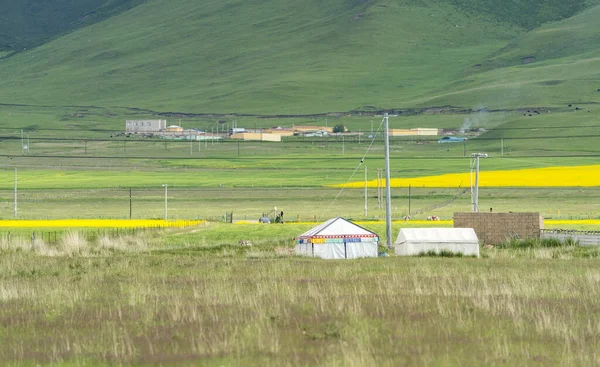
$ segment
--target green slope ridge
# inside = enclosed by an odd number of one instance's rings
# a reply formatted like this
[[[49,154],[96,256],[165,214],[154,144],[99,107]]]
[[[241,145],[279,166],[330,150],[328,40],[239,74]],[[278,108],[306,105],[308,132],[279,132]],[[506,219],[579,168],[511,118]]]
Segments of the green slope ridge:
[[[600,6],[594,6],[577,15],[563,21],[547,24],[519,37],[497,52],[490,55],[481,66],[484,71],[476,71],[450,85],[411,101],[410,103],[424,105],[453,103],[460,104],[484,105],[491,108],[512,108],[528,106],[564,106],[571,103],[595,104],[600,102],[600,21]],[[535,57],[535,62],[521,66],[522,58]]]
[[[40,0],[0,0],[0,7],[2,11],[0,17],[0,51],[11,52],[19,52],[27,48],[36,46],[60,34],[97,22],[142,3],[145,0],[54,0],[50,1]]]
[[[191,0],[181,0],[175,3],[151,0],[144,4],[102,22],[83,28],[40,47],[0,61],[0,103],[55,105],[129,106],[165,111],[205,112],[300,113],[343,111],[370,106],[389,108],[445,104],[472,106],[480,104],[504,107],[514,104],[560,104],[566,99],[553,93],[563,85],[542,84],[547,80],[575,80],[597,75],[597,6],[572,16],[585,5],[579,0],[566,5],[560,1],[515,1],[507,5],[492,1],[444,0],[367,1],[345,0],[318,1],[268,0],[259,2],[206,0],[201,3]],[[566,46],[553,58],[552,47],[536,41],[552,26],[570,28],[561,40]],[[542,62],[524,66],[513,66],[530,53],[537,54]],[[545,22],[570,17],[524,34],[524,30]],[[544,76],[553,68],[560,71],[562,77]],[[532,15],[522,18],[513,15],[523,13]]]

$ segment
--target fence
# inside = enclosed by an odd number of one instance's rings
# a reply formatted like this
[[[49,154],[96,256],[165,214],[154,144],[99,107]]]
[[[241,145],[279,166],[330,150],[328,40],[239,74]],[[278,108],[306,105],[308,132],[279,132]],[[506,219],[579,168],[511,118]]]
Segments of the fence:
[[[554,229],[550,230],[541,230],[541,239],[555,239],[561,241],[572,240],[576,242],[581,246],[600,246],[600,231],[585,231],[567,230]]]
[[[126,236],[134,236],[143,233],[160,231],[169,228],[173,227],[167,225],[163,226],[151,226],[127,228],[80,228],[57,230],[25,230],[17,231],[13,230],[0,232],[0,239],[7,243],[16,240],[30,240],[32,244],[38,239],[48,244],[58,244],[64,236],[66,234],[72,231],[77,231],[81,233],[87,241],[92,241],[102,237],[114,238]]]

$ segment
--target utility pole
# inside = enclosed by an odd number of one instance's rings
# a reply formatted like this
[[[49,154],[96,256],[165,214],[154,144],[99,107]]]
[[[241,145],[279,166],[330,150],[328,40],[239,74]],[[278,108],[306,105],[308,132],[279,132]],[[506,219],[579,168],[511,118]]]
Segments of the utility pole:
[[[367,170],[367,166],[365,166],[365,183],[364,202],[364,213],[365,219],[368,215],[368,186],[367,182],[368,178]]]
[[[504,156],[504,149],[503,138],[501,138],[501,156]]]
[[[22,150],[22,156],[24,153],[24,138],[23,129],[21,129],[21,134]]]
[[[346,137],[342,136],[342,155],[346,154],[345,153],[345,138]]]
[[[488,156],[487,154],[483,153],[474,153],[470,155],[472,156],[470,157],[475,158],[476,166],[475,182],[472,196],[472,210],[473,212],[477,212],[479,211],[478,200],[479,178],[480,161],[479,163],[480,158],[487,158]]]
[[[14,171],[14,217],[16,220],[17,216],[17,169],[15,166]]]
[[[391,203],[390,170],[390,159],[389,132],[389,120],[388,113],[385,113],[384,117],[385,141],[385,168],[386,190],[386,234],[387,246],[390,251],[392,248],[392,234],[391,211]]]

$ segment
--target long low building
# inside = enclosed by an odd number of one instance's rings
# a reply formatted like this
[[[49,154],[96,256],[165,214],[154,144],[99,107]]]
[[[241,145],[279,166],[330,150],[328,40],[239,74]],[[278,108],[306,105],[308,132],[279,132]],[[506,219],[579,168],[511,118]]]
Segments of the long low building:
[[[282,138],[281,134],[261,133],[248,133],[240,133],[232,134],[229,138],[235,139],[239,139],[247,141],[264,141],[277,142],[281,142]]]
[[[392,136],[435,136],[439,135],[440,130],[436,128],[413,128],[409,129],[389,129],[389,135]]]
[[[293,132],[296,133],[302,133],[318,131],[323,130],[328,132],[326,133],[333,133],[333,128],[329,127],[321,126],[309,126],[297,125],[292,128]]]

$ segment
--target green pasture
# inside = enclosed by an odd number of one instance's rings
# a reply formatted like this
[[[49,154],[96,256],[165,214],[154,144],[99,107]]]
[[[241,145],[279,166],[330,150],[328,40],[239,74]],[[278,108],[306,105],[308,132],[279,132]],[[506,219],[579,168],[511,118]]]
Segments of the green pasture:
[[[219,218],[232,210],[237,220],[256,219],[276,206],[285,209],[290,218],[325,218],[337,215],[354,218],[364,218],[364,191],[359,189],[341,191],[327,186],[364,180],[366,166],[368,180],[375,180],[378,169],[383,168],[383,142],[380,134],[373,141],[366,137],[290,138],[281,143],[224,141],[213,142],[166,141],[124,137],[96,125],[100,131],[82,130],[68,124],[59,130],[27,130],[29,151],[22,151],[20,129],[3,130],[2,153],[0,160],[0,218],[13,217],[14,201],[14,168],[18,169],[19,218],[129,218],[129,189],[132,189],[132,218],[160,218],[164,216],[164,183],[169,186],[169,214],[174,218]],[[480,136],[468,130],[469,140],[463,144],[437,144],[439,137],[391,138],[391,177],[407,178],[469,171],[471,152],[487,152],[491,157],[481,162],[481,171],[597,164],[596,119],[600,110],[575,110],[573,106],[530,115],[527,111],[497,112],[481,111],[463,115],[437,114],[390,117],[392,128],[442,126],[457,129],[467,122],[474,129],[485,128]],[[598,195],[595,189],[507,189],[481,189],[480,198],[482,207],[492,207],[499,211],[539,211],[547,216],[586,218],[598,216],[598,211],[594,204]],[[448,218],[453,212],[470,210],[469,182],[465,182],[458,188],[441,190],[412,187],[410,213],[425,217],[433,214]],[[408,214],[408,188],[393,189],[393,215],[398,218]],[[339,118],[355,132],[362,126],[370,134],[371,119],[376,132],[380,117],[355,116]],[[369,189],[367,218],[381,218],[384,214],[377,207],[377,190]],[[126,116],[106,117],[106,123],[123,126]],[[192,122],[181,119],[184,126]],[[367,154],[362,166],[359,161]],[[20,117],[24,127],[26,118]]]
[[[226,213],[233,213],[233,221],[257,221],[264,213],[274,217],[274,208],[285,212],[286,221],[323,221],[336,215],[356,220],[371,219],[381,220],[385,218],[385,204],[378,208],[377,190],[373,188],[368,190],[367,204],[368,210],[366,217],[364,211],[364,190],[305,187],[285,188],[272,187],[252,188],[192,188],[168,187],[168,217],[172,219],[197,219],[224,220]],[[21,190],[18,194],[18,219],[115,218],[124,219],[131,217],[135,219],[164,218],[165,200],[165,190],[159,185],[154,188],[132,188],[131,203],[129,189],[77,189]],[[483,211],[492,208],[497,212],[523,212],[536,211],[548,218],[563,219],[597,219],[600,213],[596,204],[600,196],[600,191],[596,188],[481,188],[479,202]],[[412,188],[392,188],[392,216],[396,219],[401,219],[410,213],[413,219],[425,220],[429,215],[436,215],[444,219],[451,219],[455,212],[471,211],[471,199],[468,187],[459,189]],[[0,190],[0,219],[14,219],[14,194],[12,190]]]
[[[192,117],[168,120],[188,128],[192,127],[211,132],[222,132],[235,125],[244,128],[304,125],[327,125],[343,124],[352,132],[361,134],[342,137],[284,137],[282,143],[232,141],[208,142],[171,141],[122,135],[126,119],[152,118],[151,115],[138,116],[121,109],[111,114],[95,110],[90,116],[83,112],[79,117],[60,117],[61,110],[27,107],[4,107],[0,108],[0,137],[4,164],[46,167],[58,166],[103,167],[133,166],[158,168],[167,166],[200,167],[230,167],[236,165],[226,162],[239,160],[241,166],[262,164],[277,167],[277,160],[292,158],[302,164],[298,159],[312,162],[311,166],[325,167],[327,159],[360,160],[370,147],[368,158],[377,158],[373,165],[378,165],[383,152],[382,116],[354,116],[303,118],[216,117],[212,118]],[[470,113],[430,113],[394,116],[390,117],[390,128],[397,129],[423,127],[458,130],[467,129],[458,135],[470,138],[465,144],[438,144],[439,136],[405,137],[391,137],[392,158],[456,158],[468,156],[472,153],[484,151],[495,157],[552,157],[598,155],[597,130],[600,109],[588,102],[566,102],[563,106],[555,108],[532,107],[503,111],[476,110]],[[74,109],[67,116],[81,114]],[[30,149],[24,152],[23,144]],[[565,165],[571,164],[566,157]],[[548,164],[546,159],[539,164]],[[340,161],[339,165],[348,166]]]

